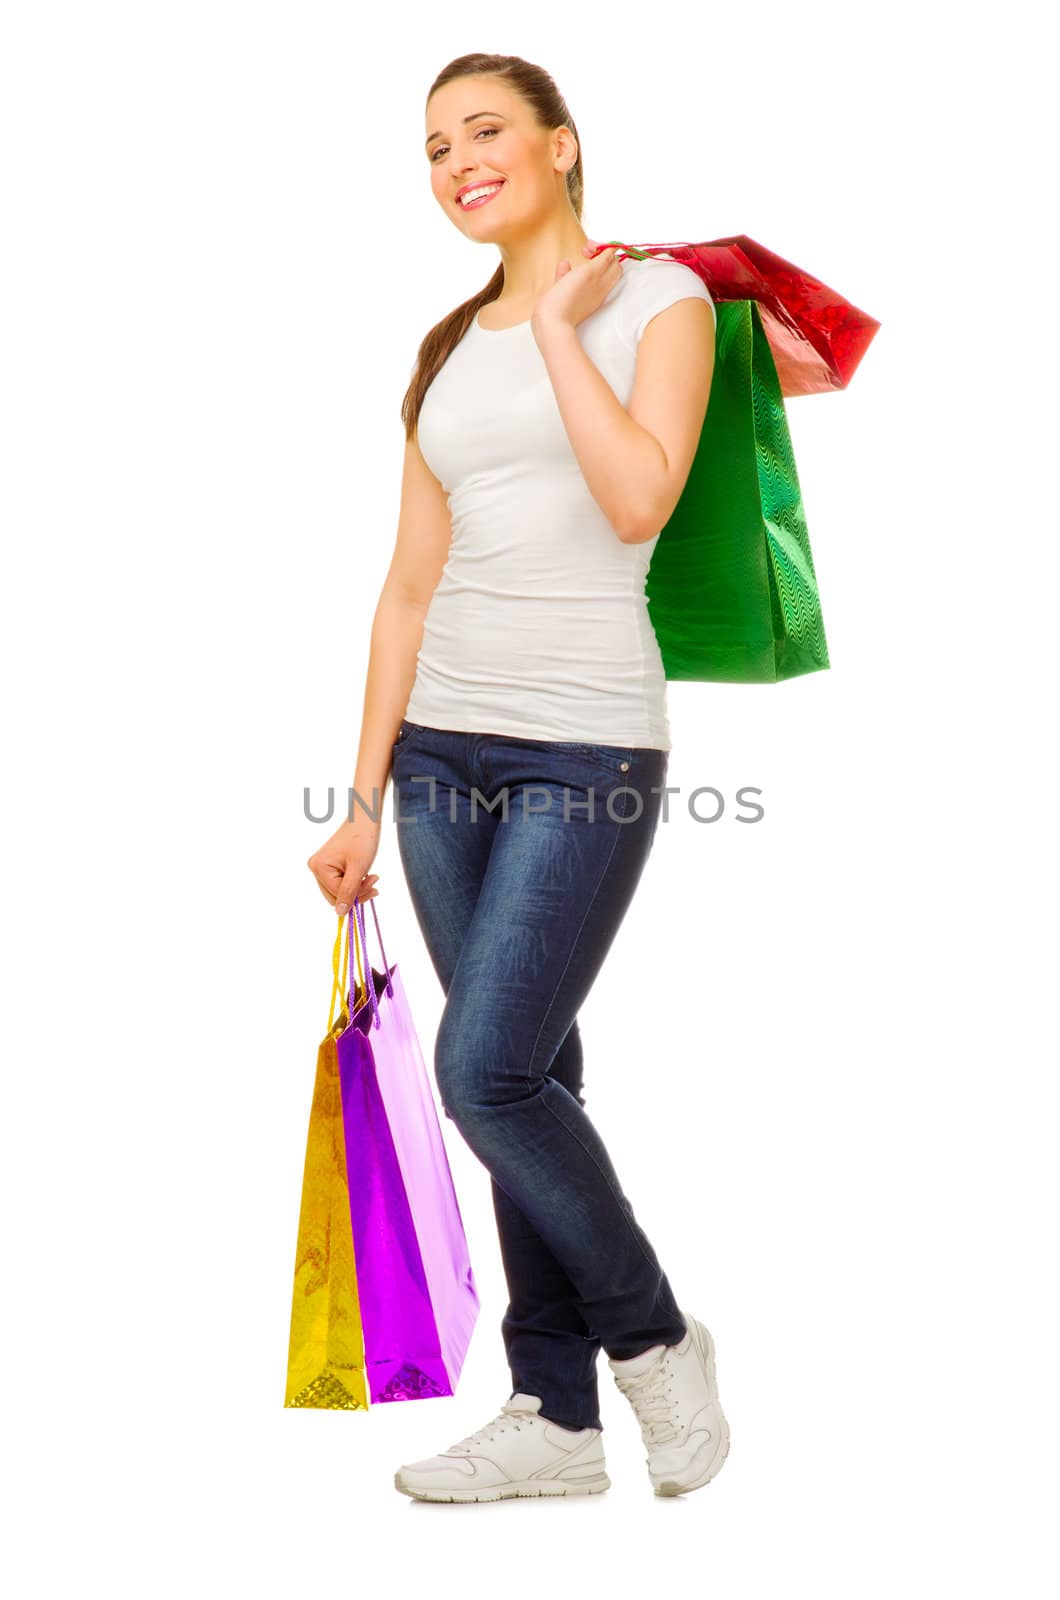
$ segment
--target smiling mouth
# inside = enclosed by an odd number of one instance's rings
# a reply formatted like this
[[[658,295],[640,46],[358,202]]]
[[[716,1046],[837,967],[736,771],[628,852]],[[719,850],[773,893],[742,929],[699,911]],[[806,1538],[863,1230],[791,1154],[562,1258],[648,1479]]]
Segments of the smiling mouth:
[[[503,185],[504,180],[499,180],[488,184],[478,185],[474,189],[468,190],[465,196],[461,196],[457,202],[461,209],[475,209],[487,203],[499,190]]]

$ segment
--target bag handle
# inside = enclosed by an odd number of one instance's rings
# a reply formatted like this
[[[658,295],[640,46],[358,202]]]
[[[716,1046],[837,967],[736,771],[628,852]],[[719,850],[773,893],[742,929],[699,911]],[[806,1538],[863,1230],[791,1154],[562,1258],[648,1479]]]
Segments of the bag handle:
[[[372,1027],[381,1027],[381,1022],[374,982],[371,978],[371,966],[367,944],[363,903],[356,897],[348,915],[352,939],[359,930],[359,939],[356,944],[359,968],[361,948],[363,948],[365,966],[368,976],[366,983],[367,996],[372,1008]],[[381,931],[373,897],[370,902],[386,978],[386,994],[392,999],[394,992],[390,966],[387,960],[382,940]],[[351,996],[350,1009],[351,1016],[353,1009]]]
[[[349,941],[348,936],[343,946],[343,932],[349,933],[349,926],[343,918],[338,923],[332,957],[333,980],[328,1023],[329,1035],[334,1027],[336,999],[341,999],[343,1005],[339,1016],[346,1015],[348,1020],[349,1011],[346,997],[346,984],[349,950]],[[359,982],[363,984],[360,946],[356,945],[355,951]],[[341,955],[341,977],[340,974],[340,953]]]
[[[619,252],[618,259],[628,258],[643,260],[650,258],[650,252],[639,249],[632,245],[614,239],[605,242],[601,247],[601,251],[607,248],[616,248]]]
[[[372,1026],[379,1028],[381,1024],[374,981],[365,981],[365,967],[371,973],[365,928],[363,904],[356,898],[346,918],[339,922],[332,958],[333,985],[328,1027],[329,1033],[333,1025],[336,995],[343,994],[343,1011],[351,1017],[354,1009],[354,992],[346,993],[346,984],[349,944],[353,940],[358,976],[358,987],[363,987],[372,1008]],[[372,912],[386,976],[386,994],[392,998],[394,993],[391,967],[387,960],[373,896]],[[340,949],[342,945],[344,928],[347,935],[341,978],[339,972]],[[362,949],[365,963],[362,967]]]

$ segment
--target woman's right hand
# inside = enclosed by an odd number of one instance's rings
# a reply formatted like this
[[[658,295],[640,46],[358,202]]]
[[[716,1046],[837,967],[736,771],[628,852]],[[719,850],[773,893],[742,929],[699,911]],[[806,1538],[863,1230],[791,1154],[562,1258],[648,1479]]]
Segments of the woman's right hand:
[[[381,825],[368,819],[364,821],[346,822],[309,858],[307,864],[316,879],[323,895],[339,916],[345,915],[356,898],[362,903],[377,895],[376,883],[379,875],[367,873],[378,850]]]

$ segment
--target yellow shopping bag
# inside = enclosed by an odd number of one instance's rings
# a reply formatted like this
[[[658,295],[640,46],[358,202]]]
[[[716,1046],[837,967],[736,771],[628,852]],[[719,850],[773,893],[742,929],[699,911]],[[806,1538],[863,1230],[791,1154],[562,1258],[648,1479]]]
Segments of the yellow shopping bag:
[[[368,1409],[363,1334],[355,1268],[337,1041],[350,1022],[346,981],[350,940],[341,948],[345,918],[339,920],[333,955],[333,983],[327,1035],[319,1046],[306,1152],[294,1275],[285,1406],[351,1410]],[[358,985],[354,995],[354,1010],[366,993],[360,947],[355,940]],[[336,998],[341,1000],[340,1015],[335,1019]]]

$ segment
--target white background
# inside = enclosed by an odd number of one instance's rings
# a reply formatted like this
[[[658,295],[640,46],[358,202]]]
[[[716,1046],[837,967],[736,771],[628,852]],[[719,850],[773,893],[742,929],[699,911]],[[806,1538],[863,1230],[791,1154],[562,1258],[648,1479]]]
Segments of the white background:
[[[103,1591],[116,1595],[463,1594],[471,1581],[499,1594],[708,1592],[727,1597],[1055,1594],[1055,1294],[1052,666],[1056,628],[1055,337],[1046,52],[1024,5],[994,17],[954,6],[380,7],[224,3],[54,5],[8,8],[0,48],[3,319],[6,1030],[4,1148],[6,1433],[20,1596]],[[883,324],[847,391],[791,401],[789,412],[831,647],[832,671],[774,687],[671,685],[672,784],[763,788],[764,822],[700,824],[676,807],[586,1009],[587,1103],[683,1304],[712,1327],[733,1449],[711,1487],[669,1503],[652,1497],[634,1416],[599,1363],[610,1493],[595,1499],[458,1508],[415,1505],[392,1488],[394,1467],[444,1447],[491,1417],[510,1391],[499,1326],[506,1302],[485,1171],[443,1121],[483,1306],[456,1397],[353,1414],[283,1409],[291,1276],[314,1056],[326,1022],[333,920],[304,864],[324,833],[303,818],[302,794],[351,781],[372,612],[395,536],[402,441],[398,409],[422,333],[492,275],[498,256],[464,241],[432,200],[423,145],[426,89],[446,61],[473,48],[521,54],[552,71],[579,125],[590,236],[650,243],[748,234],[836,288]],[[391,825],[376,860],[387,952],[401,964],[427,1057],[443,1000],[411,913]]]

